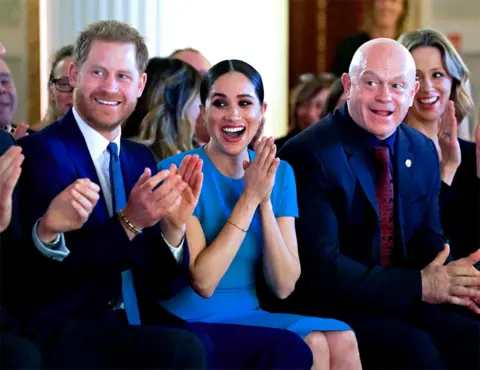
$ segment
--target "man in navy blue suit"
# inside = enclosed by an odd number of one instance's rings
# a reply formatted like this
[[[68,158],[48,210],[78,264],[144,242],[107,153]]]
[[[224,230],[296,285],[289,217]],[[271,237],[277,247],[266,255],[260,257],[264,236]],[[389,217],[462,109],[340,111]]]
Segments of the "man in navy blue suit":
[[[472,265],[480,259],[480,250],[464,259],[453,262],[449,260],[449,247],[444,243],[439,218],[438,199],[440,187],[439,162],[434,144],[423,135],[401,123],[411,105],[418,87],[415,64],[408,51],[394,40],[377,39],[364,44],[354,56],[349,72],[341,77],[348,99],[344,106],[287,143],[278,155],[292,165],[296,176],[300,216],[297,225],[302,274],[296,293],[288,303],[291,308],[308,314],[331,315],[348,322],[356,333],[364,366],[368,368],[479,368],[480,328],[478,314],[480,273]]]
[[[41,243],[25,252],[23,272],[32,278],[16,305],[16,313],[29,320],[25,333],[39,345],[46,367],[111,368],[201,368],[205,366],[204,348],[215,367],[311,368],[312,354],[300,338],[287,331],[222,325],[193,326],[190,331],[152,325],[158,323],[180,323],[180,319],[167,314],[156,302],[158,296],[167,296],[175,292],[175,287],[185,282],[189,256],[186,241],[179,240],[175,246],[168,245],[162,237],[161,220],[167,213],[180,205],[182,192],[187,186],[175,168],[157,173],[153,156],[145,146],[121,138],[121,124],[131,113],[145,85],[148,54],[143,38],[130,26],[114,21],[102,21],[88,26],[77,39],[70,77],[74,92],[74,107],[60,120],[21,141],[25,158],[23,174],[20,181],[21,219],[25,229],[38,231],[31,235]],[[81,229],[63,234],[59,231],[72,230],[55,214],[42,217],[50,201],[64,188],[79,178],[87,178],[100,185],[101,196],[91,215]],[[187,167],[201,171],[193,160]],[[81,204],[91,196],[86,194],[77,200]]]
[[[21,281],[26,277],[20,272],[16,271],[17,264],[15,262],[23,259],[21,243],[22,237],[18,217],[18,198],[15,191],[16,185],[21,173],[21,166],[24,159],[21,148],[17,146],[12,135],[4,131],[0,131],[0,261],[1,303],[5,302],[8,306],[11,296],[18,296],[21,291]],[[65,189],[52,200],[44,217],[52,219],[52,214],[58,214],[54,218],[60,221],[53,225],[58,229],[64,231],[80,228],[88,218],[99,197],[99,187],[86,179],[79,179]],[[41,368],[41,356],[36,346],[25,338],[19,335],[20,329],[23,325],[22,321],[10,314],[4,307],[0,305],[0,341],[1,349],[0,368],[23,368],[34,369]],[[32,239],[29,235],[37,232],[32,229],[30,233],[25,234],[22,241],[31,245]],[[85,194],[89,194],[90,198],[87,202],[76,203]],[[43,248],[39,244],[37,248]],[[37,238],[36,243],[40,243]],[[62,230],[67,225],[69,226]]]
[[[19,147],[15,147],[15,142],[12,136],[6,132],[0,130],[0,251],[3,258],[5,248],[13,241],[12,237],[2,241],[4,237],[3,233],[7,230],[11,223],[13,207],[13,198],[14,190],[21,172],[21,164],[24,158]],[[3,368],[25,368],[36,369],[41,367],[41,357],[38,350],[35,345],[26,339],[13,333],[15,322],[6,311],[4,307],[0,306],[0,366]],[[2,45],[0,43],[0,54]]]

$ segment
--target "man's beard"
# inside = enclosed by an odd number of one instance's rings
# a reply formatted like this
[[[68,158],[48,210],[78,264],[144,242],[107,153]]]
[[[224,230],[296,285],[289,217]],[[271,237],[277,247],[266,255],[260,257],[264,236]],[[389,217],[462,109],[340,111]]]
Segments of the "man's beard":
[[[116,101],[120,101],[123,109],[120,113],[122,113],[115,122],[110,121],[106,122],[95,117],[95,108],[90,106],[95,103],[90,103],[90,99],[82,93],[79,89],[75,89],[73,99],[75,108],[88,124],[98,131],[106,131],[111,132],[116,130],[131,114],[135,108],[137,101],[126,101],[117,97],[113,100],[106,96],[102,96],[101,99]]]

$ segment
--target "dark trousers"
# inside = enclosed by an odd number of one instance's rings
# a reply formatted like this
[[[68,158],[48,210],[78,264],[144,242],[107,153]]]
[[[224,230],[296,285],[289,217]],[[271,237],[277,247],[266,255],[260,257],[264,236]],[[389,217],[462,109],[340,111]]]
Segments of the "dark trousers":
[[[39,327],[30,332],[31,339],[36,341],[42,355],[44,368],[59,369],[201,369],[206,368],[206,357],[203,344],[194,333],[179,329],[150,326],[132,326],[121,323],[95,323],[64,319],[59,319],[48,322],[48,327]]]
[[[0,369],[40,369],[42,364],[40,353],[36,346],[28,340],[22,337],[10,333],[0,332]]]
[[[184,328],[195,332],[204,343],[208,354],[208,369],[284,369],[309,370],[313,363],[313,356],[307,344],[296,334],[287,330],[239,325],[199,323],[187,323]]]
[[[478,318],[460,308],[420,303],[410,317],[402,319],[385,315],[371,314],[348,315],[341,318],[348,323],[356,333],[361,357],[364,369],[480,369],[480,322]]]

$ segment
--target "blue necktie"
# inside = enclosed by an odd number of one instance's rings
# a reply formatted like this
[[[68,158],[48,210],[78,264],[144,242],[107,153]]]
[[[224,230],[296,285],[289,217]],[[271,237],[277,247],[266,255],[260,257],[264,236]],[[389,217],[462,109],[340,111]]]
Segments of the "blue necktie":
[[[109,168],[112,193],[112,204],[115,214],[126,207],[126,196],[121,169],[120,160],[118,154],[118,146],[112,142],[107,146],[110,156],[110,161]],[[130,325],[140,325],[140,317],[133,279],[132,270],[122,271],[122,292],[127,318]]]

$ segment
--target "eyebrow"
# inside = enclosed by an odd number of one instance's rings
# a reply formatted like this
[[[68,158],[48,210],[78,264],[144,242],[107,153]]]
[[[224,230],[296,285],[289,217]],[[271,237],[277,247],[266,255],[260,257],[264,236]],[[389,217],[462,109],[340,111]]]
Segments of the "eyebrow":
[[[373,76],[378,79],[383,81],[383,79],[374,72],[372,71],[367,71],[361,76],[369,75]],[[397,80],[402,80],[407,81],[407,78],[403,75],[400,74],[400,75],[393,76],[390,80],[392,81]]]
[[[93,63],[92,68],[96,69],[100,69],[105,71],[110,72],[106,67],[100,65],[94,64]],[[123,74],[133,74],[133,72],[131,70],[127,69],[128,70],[123,70],[115,71],[115,72]]]
[[[252,95],[248,94],[241,94],[237,95],[237,98],[243,98],[248,97],[252,99],[254,99],[254,97]],[[212,98],[217,97],[227,98],[227,95],[223,93],[215,93],[212,97]]]
[[[7,72],[0,72],[0,77],[3,78],[11,78],[11,74]]]

